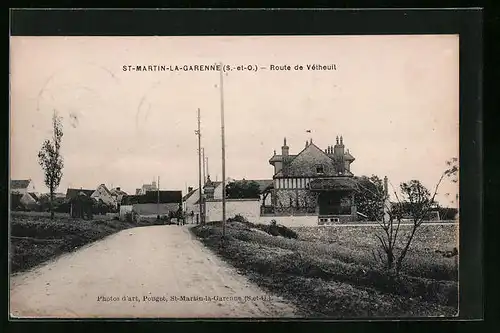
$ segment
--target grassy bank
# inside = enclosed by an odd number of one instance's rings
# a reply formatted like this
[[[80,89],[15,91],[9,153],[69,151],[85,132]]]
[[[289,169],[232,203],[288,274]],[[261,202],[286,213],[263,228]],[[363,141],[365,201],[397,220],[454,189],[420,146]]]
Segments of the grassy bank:
[[[346,237],[345,233],[364,234],[364,238],[370,238],[367,230],[346,231],[354,227],[332,228],[328,231],[317,228],[295,229],[299,237],[295,239],[271,236],[262,232],[253,230],[243,224],[229,223],[227,227],[227,237],[224,249],[220,247],[221,227],[216,224],[208,226],[197,226],[191,229],[194,234],[200,238],[202,242],[262,287],[285,297],[312,316],[343,317],[404,316],[451,316],[456,313],[458,298],[456,276],[453,259],[440,257],[431,251],[415,264],[416,256],[410,257],[403,273],[399,278],[391,277],[378,267],[369,250],[370,246],[355,237]],[[449,259],[451,264],[440,259]],[[342,241],[335,241],[336,236]]]
[[[56,216],[53,221],[48,217],[42,215],[14,214],[11,217],[10,232],[10,250],[11,274],[29,269],[38,265],[61,254],[75,250],[82,246],[103,238],[124,229],[140,226],[136,223],[127,222],[110,219],[87,220],[75,219],[65,216]]]

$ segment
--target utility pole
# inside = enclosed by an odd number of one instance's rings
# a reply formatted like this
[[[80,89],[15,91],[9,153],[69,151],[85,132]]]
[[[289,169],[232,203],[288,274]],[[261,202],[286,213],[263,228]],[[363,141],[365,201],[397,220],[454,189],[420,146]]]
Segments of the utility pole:
[[[207,176],[211,175],[209,174],[208,161],[208,157],[204,158],[206,159],[206,172]]]
[[[222,241],[224,245],[226,222],[226,186],[225,181],[226,183],[225,166],[225,137],[224,114],[224,107],[223,84],[223,65],[224,64],[220,63],[220,91],[221,113],[221,133],[222,155]]]
[[[206,181],[205,164],[205,153],[204,148],[204,147],[200,149],[202,149],[202,153],[203,167],[203,185],[205,185]]]
[[[160,194],[159,190],[160,186],[160,178],[158,175],[157,180],[157,184],[158,182],[157,187],[157,213],[158,219],[160,216]]]
[[[202,201],[203,200],[202,193],[203,189],[202,186],[202,172],[201,167],[202,169],[201,154],[201,135],[200,114],[200,110],[198,107],[198,131],[197,129],[196,133],[198,136],[198,150],[199,170],[199,222],[203,224],[202,213],[202,206],[203,208]]]

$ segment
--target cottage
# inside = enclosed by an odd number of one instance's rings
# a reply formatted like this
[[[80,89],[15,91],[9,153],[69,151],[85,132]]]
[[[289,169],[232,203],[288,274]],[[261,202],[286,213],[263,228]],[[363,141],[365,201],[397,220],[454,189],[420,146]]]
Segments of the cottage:
[[[25,194],[26,193],[36,193],[36,190],[34,184],[31,179],[28,179],[24,180],[11,180],[10,187],[11,193]]]
[[[347,221],[354,221],[357,217],[354,194],[357,185],[350,168],[351,164],[355,159],[345,147],[342,136],[336,138],[336,144],[323,150],[316,146],[312,141],[306,142],[304,149],[296,155],[291,155],[285,139],[281,150],[281,154],[277,155],[276,150],[268,162],[274,167],[273,186],[267,190],[271,197],[271,205],[264,204],[261,208],[261,213],[265,215],[289,216],[298,215],[308,215],[317,216],[320,224],[332,222]]]
[[[107,205],[107,206],[116,207],[117,203],[116,202],[116,197],[114,197],[105,184],[100,184],[96,189],[91,195],[92,196],[89,196],[98,202],[100,201]]]
[[[94,199],[92,199],[92,195],[96,190],[84,189],[78,189],[68,188],[66,194],[66,198],[69,203],[69,210],[70,216],[76,218],[91,217],[94,203]]]
[[[11,209],[14,210],[34,210],[38,209],[39,205],[39,198],[37,194],[32,192],[29,192],[25,193],[11,193]]]
[[[183,202],[183,210],[187,217],[188,223],[193,223],[199,219],[199,197],[200,193],[199,189],[195,189],[192,187],[188,187],[187,194],[183,196],[182,200]]]
[[[127,195],[127,193],[123,191],[122,191],[120,187],[115,187],[110,190],[110,192],[112,196],[115,203],[115,207],[119,210],[121,203],[123,197]]]

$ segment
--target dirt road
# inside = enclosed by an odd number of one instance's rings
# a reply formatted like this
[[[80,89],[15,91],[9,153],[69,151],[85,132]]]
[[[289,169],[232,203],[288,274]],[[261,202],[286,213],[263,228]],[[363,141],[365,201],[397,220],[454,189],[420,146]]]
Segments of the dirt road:
[[[28,272],[11,277],[10,296],[10,313],[16,317],[49,317],[76,318],[80,317],[133,318],[190,318],[229,317],[292,317],[297,313],[294,308],[277,297],[261,290],[219,259],[192,236],[187,228],[172,225],[144,227],[125,230]]]

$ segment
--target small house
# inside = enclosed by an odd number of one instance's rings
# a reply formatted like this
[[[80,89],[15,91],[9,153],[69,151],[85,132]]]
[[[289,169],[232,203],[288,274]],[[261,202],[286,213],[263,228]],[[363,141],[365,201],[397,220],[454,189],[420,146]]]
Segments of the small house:
[[[93,206],[95,202],[93,198],[91,197],[95,190],[85,189],[79,189],[67,188],[66,198],[68,201],[70,206],[69,211],[71,217],[80,218],[88,216],[92,216]]]
[[[10,189],[11,189],[11,193],[25,194],[26,193],[36,193],[36,190],[34,185],[31,179],[27,179],[25,180],[11,180]]]

